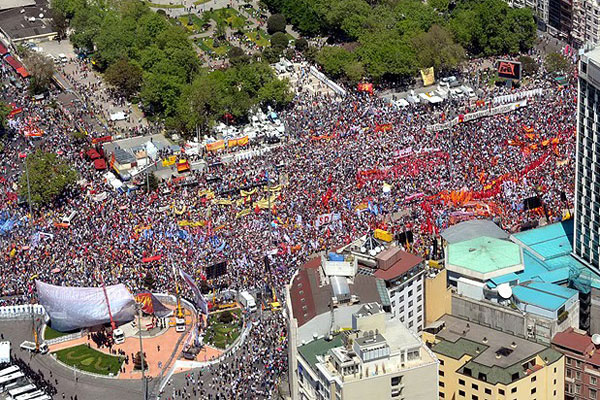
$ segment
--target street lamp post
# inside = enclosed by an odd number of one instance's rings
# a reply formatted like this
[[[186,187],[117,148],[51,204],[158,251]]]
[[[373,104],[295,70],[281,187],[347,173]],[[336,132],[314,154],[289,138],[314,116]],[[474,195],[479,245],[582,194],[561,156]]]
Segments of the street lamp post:
[[[143,400],[147,400],[147,383],[144,370],[145,370],[145,364],[146,364],[143,350],[142,331],[141,326],[142,306],[138,303],[136,306],[138,313],[138,332],[140,347],[141,368],[142,378],[142,386]]]

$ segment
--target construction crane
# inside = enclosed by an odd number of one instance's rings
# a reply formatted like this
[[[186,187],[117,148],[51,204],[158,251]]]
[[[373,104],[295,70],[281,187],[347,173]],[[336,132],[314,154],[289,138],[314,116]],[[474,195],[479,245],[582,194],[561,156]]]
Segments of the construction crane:
[[[176,315],[175,322],[176,332],[185,332],[185,316],[181,306],[180,292],[178,284],[177,274],[174,265],[172,268],[174,276],[175,287],[176,293]]]

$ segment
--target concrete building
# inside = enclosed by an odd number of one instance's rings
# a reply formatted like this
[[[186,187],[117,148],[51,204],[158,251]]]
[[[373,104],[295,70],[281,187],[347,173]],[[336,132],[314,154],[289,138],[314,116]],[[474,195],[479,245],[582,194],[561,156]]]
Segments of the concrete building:
[[[438,374],[438,362],[432,352],[412,333],[396,319],[389,319],[379,304],[370,303],[364,305],[352,315],[352,329],[337,334],[317,339],[297,347],[297,373],[298,391],[293,398],[302,399],[360,400],[369,399],[414,399],[433,400],[438,398],[437,382]]]
[[[593,45],[598,44],[600,40],[599,31],[599,22],[600,4],[595,0],[573,0],[572,28],[571,33],[575,46],[580,47],[584,45]]]
[[[394,243],[377,239],[372,235],[368,235],[336,251],[341,254],[349,254],[356,258],[358,265],[357,275],[373,276],[384,282],[390,302],[388,311],[396,318],[415,333],[421,331],[425,324],[425,304],[424,281],[427,269],[423,258],[404,251]],[[388,305],[384,304],[384,309]]]
[[[447,271],[443,269],[430,268],[426,273],[425,278],[425,326],[428,326],[437,320],[445,314],[451,314],[452,310],[451,306],[452,298],[452,291],[447,285]]]
[[[440,363],[439,374],[439,399],[507,399],[511,400],[530,399],[542,400],[547,399],[564,399],[564,358],[561,353],[547,346],[521,338],[452,316],[446,315],[440,319],[435,327],[424,332],[423,338],[438,358]]]
[[[553,347],[565,355],[565,400],[592,399],[596,399],[600,398],[600,351],[600,338],[588,336],[586,332],[571,328],[563,332],[557,334],[554,338],[552,342]],[[599,344],[594,344],[594,340]]]
[[[579,260],[593,268],[597,272],[600,266],[600,220],[598,211],[600,207],[600,168],[597,161],[600,156],[600,146],[596,145],[600,137],[597,126],[599,116],[598,109],[600,101],[600,47],[582,55],[579,65],[578,107],[577,122],[577,133],[575,199],[575,227],[573,253]]]
[[[48,0],[4,0],[0,2],[0,32],[10,45],[15,45],[20,42],[29,41],[39,41],[48,40],[56,36],[57,34],[52,24]]]
[[[550,8],[549,3],[550,0],[507,0],[508,5],[515,8],[529,8],[532,10],[535,17],[539,28],[545,31],[547,26],[549,22],[549,12]]]

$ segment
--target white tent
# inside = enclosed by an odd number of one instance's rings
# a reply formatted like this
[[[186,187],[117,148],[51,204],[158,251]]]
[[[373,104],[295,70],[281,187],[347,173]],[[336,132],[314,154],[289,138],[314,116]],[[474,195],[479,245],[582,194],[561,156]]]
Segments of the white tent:
[[[123,112],[118,112],[110,114],[110,120],[112,121],[116,121],[125,120],[127,117],[125,113]]]

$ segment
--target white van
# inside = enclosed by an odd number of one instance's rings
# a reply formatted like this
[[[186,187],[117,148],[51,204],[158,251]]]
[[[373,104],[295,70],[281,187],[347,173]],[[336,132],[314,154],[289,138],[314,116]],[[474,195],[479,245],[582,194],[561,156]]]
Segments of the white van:
[[[68,62],[68,58],[67,57],[64,53],[60,53],[59,55],[58,53],[58,59],[59,59],[61,63],[65,63]]]
[[[61,219],[61,223],[65,224],[70,225],[73,220],[77,214],[77,211],[74,211],[74,210],[69,213],[64,215]]]

